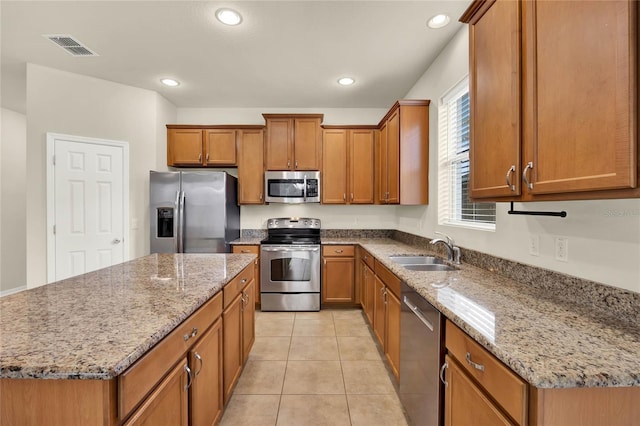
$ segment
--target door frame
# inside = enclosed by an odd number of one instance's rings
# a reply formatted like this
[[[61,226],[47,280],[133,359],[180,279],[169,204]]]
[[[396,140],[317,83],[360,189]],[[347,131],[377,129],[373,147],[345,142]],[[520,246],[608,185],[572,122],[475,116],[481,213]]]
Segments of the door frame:
[[[55,144],[56,140],[63,140],[79,143],[110,146],[122,148],[123,156],[123,247],[123,261],[129,260],[130,256],[129,252],[130,248],[129,240],[130,236],[130,228],[129,224],[130,220],[129,213],[130,202],[129,195],[130,190],[129,173],[129,143],[125,141],[120,141],[88,137],[46,132],[46,190],[47,196],[46,205],[47,215],[46,226],[47,248],[47,284],[55,281],[56,252],[55,250],[56,236],[54,232],[55,218],[55,169],[54,164]]]

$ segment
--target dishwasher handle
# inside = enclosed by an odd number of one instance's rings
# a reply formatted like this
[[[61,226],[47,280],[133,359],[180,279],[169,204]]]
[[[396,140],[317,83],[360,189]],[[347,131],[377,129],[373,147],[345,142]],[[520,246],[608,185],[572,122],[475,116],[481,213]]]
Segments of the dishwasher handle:
[[[424,324],[429,330],[433,332],[434,331],[434,327],[432,323],[424,316],[424,314],[409,298],[408,299],[406,295],[404,296],[403,297],[403,301],[410,309]]]

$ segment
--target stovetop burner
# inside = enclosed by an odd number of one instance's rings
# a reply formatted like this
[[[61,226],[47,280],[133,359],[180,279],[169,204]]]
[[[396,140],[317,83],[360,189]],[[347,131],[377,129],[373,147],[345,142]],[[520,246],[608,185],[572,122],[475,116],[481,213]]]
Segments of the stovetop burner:
[[[285,245],[298,244],[303,245],[316,244],[320,244],[320,220],[312,218],[293,218],[271,218],[267,222],[268,237],[260,242],[263,244],[278,244]]]

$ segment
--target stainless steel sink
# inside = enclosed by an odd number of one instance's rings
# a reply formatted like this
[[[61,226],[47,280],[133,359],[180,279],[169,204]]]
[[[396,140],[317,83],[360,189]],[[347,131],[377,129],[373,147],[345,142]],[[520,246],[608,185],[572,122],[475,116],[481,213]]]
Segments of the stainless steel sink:
[[[431,256],[390,256],[390,259],[396,263],[402,265],[425,265],[442,264],[446,264],[443,260],[437,257]]]
[[[402,266],[406,269],[414,271],[454,271],[458,269],[445,264],[405,264],[400,266]]]

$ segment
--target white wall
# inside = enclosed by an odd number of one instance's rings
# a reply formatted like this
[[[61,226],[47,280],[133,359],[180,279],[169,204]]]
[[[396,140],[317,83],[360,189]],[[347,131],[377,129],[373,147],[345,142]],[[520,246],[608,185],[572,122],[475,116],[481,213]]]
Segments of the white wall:
[[[26,203],[25,191],[26,187],[26,116],[22,114],[6,109],[1,109],[0,169],[0,212],[0,291],[6,291],[15,288],[26,286],[26,221],[25,217]]]
[[[48,132],[126,141],[130,148],[130,258],[142,256],[149,252],[148,186],[148,170],[166,167],[166,153],[158,153],[165,146],[166,134],[164,124],[175,120],[175,108],[155,92],[35,65],[27,64],[27,157],[29,161],[29,183],[27,187],[27,283],[30,288],[46,283],[46,188],[45,137]],[[163,162],[157,163],[161,157]]]
[[[472,230],[456,227],[438,225],[437,212],[437,111],[438,99],[468,73],[468,32],[466,26],[454,38],[410,91],[406,98],[426,98],[432,100],[430,111],[430,198],[428,207],[397,207],[398,230],[433,238],[437,230],[448,234],[461,246],[509,259],[634,291],[640,293],[640,199],[557,202],[516,203],[516,209],[527,210],[566,210],[568,218],[511,216],[506,213],[509,208],[509,203],[497,203],[496,232]],[[569,262],[555,261],[554,243],[555,235],[569,238]],[[540,239],[540,256],[536,257],[529,254],[528,245],[530,235],[538,235]]]

